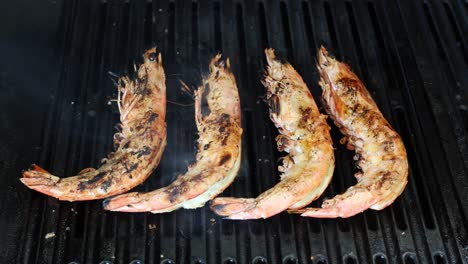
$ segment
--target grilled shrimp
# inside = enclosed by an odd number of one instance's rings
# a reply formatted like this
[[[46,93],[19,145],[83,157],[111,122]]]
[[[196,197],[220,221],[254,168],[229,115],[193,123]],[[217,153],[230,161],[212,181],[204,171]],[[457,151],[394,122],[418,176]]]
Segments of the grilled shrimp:
[[[99,168],[87,168],[83,170],[76,176],[61,178],[55,176],[38,166],[33,164],[29,169],[23,172],[23,176],[20,180],[30,188],[61,200],[75,201],[99,199],[126,192],[144,181],[149,176],[159,163],[166,144],[166,93],[165,76],[161,57],[153,47],[143,54],[144,62],[138,69],[138,76],[135,80],[131,80],[127,77],[120,78],[118,82],[118,97],[117,102],[120,113],[120,131],[114,135],[114,146],[116,150],[105,158]]]
[[[356,149],[355,160],[360,171],[354,175],[359,183],[347,189],[344,193],[325,201],[321,208],[307,208],[293,212],[300,213],[304,216],[324,218],[349,217],[357,214],[369,208],[376,210],[380,210],[391,204],[402,192],[407,184],[408,166],[406,151],[399,134],[394,130],[381,113],[364,85],[355,74],[351,71],[349,66],[330,57],[325,48],[321,47],[318,53],[318,66],[321,76],[320,84],[323,90],[323,101],[327,111],[342,133],[346,136],[342,141],[351,150]]]
[[[282,175],[279,183],[256,198],[235,198],[229,197],[217,198],[211,202],[211,208],[218,214],[231,219],[250,219],[267,218],[290,208],[297,209],[305,206],[320,196],[329,183],[334,169],[334,156],[331,138],[329,132],[329,127],[326,122],[326,116],[320,114],[312,95],[301,77],[289,63],[282,63],[276,59],[273,49],[266,49],[265,53],[268,61],[268,66],[263,83],[267,90],[267,99],[270,109],[270,117],[280,132],[276,139],[279,151],[285,151],[290,154],[283,158],[283,164],[278,168]]]
[[[168,186],[146,193],[130,193],[111,198],[104,201],[104,209],[113,211],[136,212],[144,212],[148,211],[155,213],[169,212],[182,207],[189,209],[197,208],[202,206],[229,186],[236,176],[239,169],[241,157],[241,138],[242,134],[239,96],[234,76],[230,70],[229,60],[221,61],[221,55],[217,55],[210,63],[210,75],[198,89],[195,93],[195,104],[196,122],[199,134],[198,145],[198,150],[195,163],[190,165],[186,173],[178,176],[174,182]],[[202,116],[202,100],[205,96],[210,112],[206,116]]]

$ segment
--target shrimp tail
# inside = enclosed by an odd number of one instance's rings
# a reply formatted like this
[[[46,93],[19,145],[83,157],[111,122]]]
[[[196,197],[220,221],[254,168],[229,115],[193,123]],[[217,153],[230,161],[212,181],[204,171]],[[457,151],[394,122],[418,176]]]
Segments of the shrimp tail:
[[[102,201],[103,209],[112,211],[131,212],[142,212],[149,211],[148,209],[151,207],[149,203],[144,201],[137,192],[134,192],[108,198]]]
[[[357,189],[351,186],[345,193],[337,196],[335,198],[324,201],[322,208],[307,208],[295,210],[288,210],[289,213],[300,213],[302,216],[320,218],[338,218],[336,217],[347,218],[353,216],[362,212],[377,202],[374,194],[369,191],[362,189]]]
[[[23,183],[30,183],[36,185],[49,185],[57,183],[60,179],[59,177],[54,176],[44,169],[39,166],[35,164],[32,164],[28,170],[23,171],[22,175],[23,173],[24,178],[20,179]]]
[[[255,199],[244,199],[229,197],[223,197],[221,198],[217,198],[211,202],[210,208],[217,214],[223,216],[231,216],[238,213],[244,212],[252,208],[254,208],[256,203]]]
[[[59,177],[54,176],[47,171],[36,164],[32,164],[28,170],[23,171],[23,178],[20,178],[21,182],[30,188],[46,194],[51,194],[50,187],[56,185],[60,181]]]

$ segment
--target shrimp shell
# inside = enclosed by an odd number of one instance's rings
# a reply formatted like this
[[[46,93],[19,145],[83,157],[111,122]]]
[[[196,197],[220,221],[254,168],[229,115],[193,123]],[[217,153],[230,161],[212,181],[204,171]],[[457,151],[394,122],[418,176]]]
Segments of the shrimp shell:
[[[135,80],[131,80],[127,77],[120,78],[118,82],[118,97],[117,102],[120,113],[120,131],[114,135],[115,152],[110,153],[103,161],[99,168],[85,168],[76,176],[61,178],[55,176],[38,166],[34,164],[27,170],[23,172],[23,178],[20,179],[27,187],[56,198],[60,200],[77,201],[100,199],[128,191],[146,180],[159,163],[166,144],[166,90],[164,68],[163,70],[161,55],[156,53],[156,48],[151,48],[143,54],[144,62],[138,69],[138,75]]]
[[[255,198],[242,198],[224,197],[214,199],[211,204],[211,209],[216,213],[231,219],[254,219],[270,217],[289,208],[297,209],[303,207],[320,196],[330,182],[334,168],[334,158],[332,142],[329,132],[329,127],[326,121],[326,116],[320,114],[310,91],[300,76],[289,63],[282,63],[276,59],[273,49],[266,49],[265,53],[267,58],[268,66],[263,83],[267,90],[267,100],[270,107],[270,118],[279,130],[280,134],[276,139],[279,151],[284,151],[290,153],[283,158],[283,164],[278,168],[282,173],[280,182],[272,188]]]
[[[408,171],[408,166],[406,150],[400,137],[383,116],[364,85],[345,63],[340,62],[329,56],[325,48],[321,47],[318,53],[318,67],[321,77],[320,84],[323,90],[323,102],[327,111],[342,133],[346,136],[342,141],[350,149],[355,149],[357,164],[361,171],[355,174],[358,184],[348,188],[345,192],[325,201],[320,208],[307,208],[299,210],[292,210],[289,212],[300,213],[304,216],[324,218],[349,217],[357,214],[369,208],[376,210],[381,210],[391,204],[403,191],[407,183]]]
[[[195,163],[190,165],[186,173],[178,176],[176,180],[168,186],[146,193],[130,193],[107,199],[103,202],[105,210],[128,212],[148,212],[156,213],[169,212],[181,208],[191,209],[201,207],[209,200],[216,196],[229,186],[236,176],[240,166],[242,129],[241,125],[240,102],[235,79],[230,69],[229,60],[221,60],[221,55],[216,55],[210,63],[210,74],[203,84],[195,93],[196,99],[195,104],[196,122],[199,134],[198,145],[198,150]],[[202,102],[205,97],[208,105],[209,114],[202,116]]]

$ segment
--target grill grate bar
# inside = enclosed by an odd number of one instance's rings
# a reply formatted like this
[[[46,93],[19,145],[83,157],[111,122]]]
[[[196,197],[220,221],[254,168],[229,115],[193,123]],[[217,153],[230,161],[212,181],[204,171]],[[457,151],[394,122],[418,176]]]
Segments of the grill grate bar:
[[[468,153],[466,137],[468,130],[466,123],[468,116],[465,105],[467,98],[467,93],[462,87],[468,83],[467,75],[462,72],[468,68],[468,63],[459,62],[460,54],[453,54],[450,49],[458,49],[452,46],[447,49],[441,40],[451,36],[442,35],[445,31],[451,29],[445,28],[442,32],[436,25],[433,18],[432,12],[428,3],[425,3],[424,8],[425,13],[433,39],[434,39],[437,44],[435,48],[438,52],[442,65],[441,69],[445,76],[444,77],[450,85],[448,86],[456,89],[449,89],[450,95],[448,99],[450,100],[449,111],[453,113],[452,118],[454,126],[454,132],[457,137],[458,145],[459,150],[464,157],[468,157]],[[465,160],[465,171],[468,171],[468,161]],[[452,40],[448,43],[454,42],[453,38],[448,38]],[[465,192],[459,191],[462,195]],[[452,106],[456,106],[455,110]]]
[[[73,159],[73,149],[76,149],[78,136],[71,131],[69,127],[82,125],[80,114],[79,102],[83,102],[87,90],[81,90],[81,93],[77,93],[80,89],[81,82],[78,80],[86,80],[90,70],[86,67],[79,79],[73,81],[74,76],[69,75],[65,77],[67,83],[72,87],[76,87],[63,92],[63,97],[68,96],[75,99],[71,100],[61,100],[60,95],[58,95],[57,109],[64,109],[63,112],[56,111],[56,117],[59,121],[53,130],[58,133],[50,138],[55,138],[59,143],[51,153],[51,156],[54,161],[50,165],[50,169],[55,170],[62,171],[62,173],[70,173],[73,164],[69,161]],[[44,221],[41,221],[42,224],[41,231],[37,240],[40,241],[37,247],[38,253],[38,258],[45,262],[53,262],[56,241],[56,235],[59,231],[57,228],[59,215],[62,208],[55,199],[46,198],[43,213]],[[71,46],[69,56],[72,58],[68,67],[73,71],[73,64],[87,65],[86,59],[79,55],[83,51]],[[86,9],[82,6],[76,6],[76,17],[73,21],[76,28],[81,19],[79,14]],[[84,34],[85,27],[78,27],[74,33],[73,39],[79,39],[80,35]],[[84,43],[82,47],[86,45],[91,45],[91,33],[88,38],[83,39],[88,41]],[[58,161],[55,157],[61,157],[63,156],[68,158],[63,162]],[[60,148],[57,146],[65,146]]]
[[[359,38],[360,36],[355,24],[351,3],[347,2],[346,3],[342,2],[333,9],[339,35],[341,36],[340,43],[342,47],[341,54],[349,54],[353,62],[360,62],[351,66],[362,77],[364,82],[368,84],[369,87],[374,86],[367,74],[368,70],[369,70],[365,61]],[[375,212],[371,211],[368,211],[363,214],[364,217],[359,217],[362,219],[357,219],[359,222],[354,222],[352,228],[354,239],[360,242],[355,244],[357,256],[362,259],[372,259],[374,254],[380,254],[385,251],[385,247],[383,243],[382,233],[374,231],[380,231]],[[348,177],[354,173],[354,166],[347,166],[346,173]],[[388,109],[387,104],[379,104],[384,112]],[[375,241],[371,246],[368,241]],[[337,15],[340,13],[344,15],[339,16]],[[346,43],[346,45],[342,45],[341,43]],[[352,55],[356,53],[357,57]],[[358,224],[360,221],[363,224]],[[368,88],[371,90],[374,88]]]
[[[267,106],[262,100],[264,89],[260,82],[265,65],[263,48],[274,47],[280,56],[290,61],[302,75],[316,98],[320,96],[314,59],[317,48],[323,44],[338,58],[347,62],[361,76],[384,114],[401,134],[406,145],[410,161],[410,180],[407,190],[392,206],[380,212],[369,211],[350,219],[340,220],[309,219],[283,214],[265,220],[240,222],[221,220],[206,207],[198,210],[183,210],[163,215],[114,213],[101,211],[101,202],[61,203],[33,192],[28,192],[24,214],[27,218],[18,237],[17,262],[72,263],[98,263],[105,261],[120,263],[431,263],[460,263],[467,260],[467,192],[468,150],[466,142],[468,113],[467,75],[468,57],[466,38],[468,14],[466,2],[430,0],[406,2],[329,0],[315,1],[208,1],[139,1],[62,1],[59,30],[56,34],[56,63],[62,67],[57,83],[49,91],[53,97],[42,126],[41,151],[36,154],[40,164],[55,173],[68,175],[89,164],[95,165],[112,147],[111,135],[119,118],[115,105],[107,107],[107,100],[115,98],[117,92],[105,72],[133,73],[133,63],[139,64],[142,50],[156,44],[162,52],[167,76],[168,100],[189,105],[193,101],[180,91],[179,78],[195,89],[201,82],[201,75],[206,75],[208,60],[219,51],[230,58],[240,91],[244,134],[242,167],[233,185],[224,192],[224,196],[256,196],[278,182],[277,161],[283,154],[276,151],[274,140],[276,129],[269,119]],[[180,107],[168,102],[168,146],[160,166],[138,191],[151,190],[168,184],[193,161],[197,138],[192,107]],[[354,183],[353,153],[336,143],[336,165],[334,180],[323,196],[332,197]],[[331,132],[335,143],[342,135],[334,127]],[[54,232],[56,237],[44,239],[49,232]],[[319,207],[323,198],[312,204]]]
[[[419,213],[423,215],[423,220],[409,212],[410,208],[406,207],[409,224],[409,232],[411,232],[413,240],[417,250],[424,249],[424,254],[418,254],[417,259],[423,263],[429,259],[430,255],[428,254],[427,241],[425,238],[426,235],[421,228],[422,224],[421,219],[428,226],[432,226],[433,220],[432,208],[431,204],[428,204],[427,187],[424,181],[421,177],[421,173],[427,172],[426,169],[421,168],[423,163],[414,149],[417,148],[417,144],[412,140],[406,144],[408,144],[408,149],[409,157],[412,161],[410,162],[411,166],[411,170],[415,180],[409,185],[416,191],[418,195],[415,199],[418,206],[417,209]],[[386,43],[382,40],[380,45],[382,54],[387,49],[387,67],[387,71],[393,72],[391,80],[398,80],[399,83],[394,83],[389,87],[402,87],[402,93],[404,93],[415,86],[409,88],[406,83],[406,75],[400,70],[393,70],[396,69],[401,69],[391,65],[392,62],[391,57],[400,56],[390,41],[390,43]],[[406,134],[408,139],[414,133],[413,122],[418,122],[412,115],[413,102],[409,100],[407,104],[409,109],[400,109],[396,111],[400,116],[397,120],[402,128],[402,134]],[[387,24],[379,25],[379,27],[382,28],[380,32],[389,32],[385,29]],[[384,16],[388,18],[391,13],[388,10]],[[410,123],[408,122],[409,118],[413,118],[414,121]],[[399,65],[399,60],[393,62],[394,64]],[[378,17],[382,17],[381,13]],[[415,208],[410,209],[415,211]]]
[[[437,168],[432,168],[432,163],[426,160],[427,155],[419,155],[423,161],[423,165],[425,168],[425,174],[433,178],[435,182],[439,182],[439,184],[429,186],[431,195],[434,197],[433,204],[437,212],[436,216],[438,223],[438,228],[440,231],[442,237],[446,236],[447,232],[451,232],[446,223],[452,217],[448,218],[446,209],[448,204],[453,204],[453,202],[445,202],[446,205],[441,205],[440,202],[447,199],[451,199],[452,194],[447,194],[441,197],[437,197],[440,192],[439,185],[444,182],[444,178],[436,178],[433,173],[434,169],[437,170]],[[417,94],[422,84],[420,73],[415,73],[414,69],[417,69],[417,66],[410,69],[407,63],[401,67],[405,70],[409,80],[410,79],[417,80],[418,84],[413,85],[411,93]],[[421,147],[420,153],[425,153],[432,154],[436,148],[434,145],[429,142],[420,143],[423,138],[420,136],[416,138],[418,146],[431,146],[431,152],[428,151]],[[408,60],[408,58],[414,58],[410,51],[406,49],[400,49],[401,51],[402,57]],[[417,106],[422,102],[413,99],[415,106],[421,109],[422,105]],[[429,133],[435,129],[424,128],[424,134]],[[420,122],[416,123],[412,123],[420,125],[422,123],[426,126],[433,123],[429,122]],[[413,40],[412,43],[417,44],[420,40]],[[420,118],[424,118],[423,114],[419,113]],[[429,242],[433,240],[431,237],[428,237]],[[407,23],[408,27],[410,27],[411,23]],[[416,130],[416,134],[421,132]],[[397,35],[401,37],[403,35],[399,34]],[[408,6],[405,10],[409,10]],[[417,98],[413,96],[409,95],[413,98]],[[413,12],[412,16],[414,16]]]
[[[37,221],[41,214],[40,211],[44,203],[42,199],[32,199],[31,204],[28,209],[28,219],[23,227],[23,233],[20,240],[25,242],[21,248],[22,254],[17,254],[17,262],[27,263],[37,258],[37,247],[36,238],[41,233],[38,228],[38,224],[44,220]],[[48,131],[53,131],[54,124],[54,120],[53,116],[57,113],[58,102],[57,98],[62,91],[58,88],[56,92],[52,87],[51,92],[52,104],[47,110],[47,116],[45,119],[45,125],[41,134],[41,142],[43,147],[41,152],[38,156],[38,160],[43,164],[52,164],[49,158],[51,155],[51,146],[48,144],[52,136]],[[67,46],[71,44],[74,17],[68,14],[73,14],[73,8],[63,9],[63,14],[60,19],[62,27],[60,28],[63,33],[63,40],[64,52],[59,55],[60,56],[59,61],[63,64],[67,59]],[[62,75],[58,83],[63,83],[65,78]]]
[[[265,6],[269,10],[267,18],[267,34],[270,38],[272,47],[277,47],[279,52],[285,53],[287,57],[290,53],[290,49],[286,48],[292,45],[292,41],[289,28],[289,24],[290,24],[287,12],[287,8],[285,2],[282,1],[278,3],[266,3]],[[269,219],[273,222],[276,217],[279,220],[274,224],[278,226],[274,229],[281,231],[277,235],[278,238],[276,243],[278,243],[279,251],[278,262],[285,261],[289,256],[290,252],[294,252],[296,243],[294,235],[294,229],[295,223],[289,214],[283,214]],[[262,186],[260,193],[275,185],[277,183],[279,172],[277,172],[276,166],[272,167],[269,163],[268,166],[262,166],[266,171],[275,171],[275,177],[267,177],[267,179]],[[275,144],[264,146],[268,148],[267,153],[272,154],[268,156],[275,158],[271,160],[277,161],[284,153],[277,153]],[[277,134],[277,130],[271,122],[269,122],[267,131],[271,131],[272,135],[272,143]],[[263,51],[258,51],[257,60],[264,61],[264,55]],[[262,96],[265,92],[264,88],[260,85],[259,85]],[[259,161],[263,161],[266,156],[259,155]],[[278,221],[284,223],[284,225],[278,225]],[[268,175],[268,172],[266,173],[262,172],[261,175]],[[264,225],[264,230],[261,230],[262,234],[267,227]],[[262,69],[266,68],[263,64],[261,68]]]
[[[250,82],[247,80],[257,80],[261,77],[261,72],[256,72],[252,69],[260,63],[257,59],[257,55],[260,51],[258,45],[258,36],[254,33],[258,26],[255,21],[258,11],[254,4],[244,0],[244,4],[247,8],[237,5],[237,26],[239,41],[244,40],[244,43],[239,43],[240,51],[237,56],[232,58],[238,60],[243,70],[235,77],[244,80],[238,83],[241,102],[248,107],[247,111],[243,109],[244,127],[244,138],[248,138],[246,144],[243,143],[243,148],[248,152],[247,157],[251,166],[249,172],[243,175],[245,178],[245,192],[234,196],[245,195],[254,196],[260,193],[262,187],[268,184],[270,176],[266,177],[262,179],[258,177],[251,178],[249,175],[262,175],[262,173],[269,164],[264,164],[260,153],[265,153],[266,150],[254,143],[261,141],[264,134],[266,136],[265,124],[260,122],[256,126],[255,121],[262,112],[255,111],[261,105],[254,105],[255,100],[259,100],[258,92],[261,88],[261,84],[257,82]],[[245,252],[246,256],[242,256],[239,262],[252,260],[261,264],[267,255],[268,242],[265,233],[265,224],[254,221],[248,221],[239,226],[239,230],[237,245]],[[255,127],[259,129],[247,129]],[[248,241],[244,246],[244,241]]]
[[[364,79],[368,84],[369,89],[380,88],[387,91],[392,85],[388,83],[390,79],[384,73],[382,61],[375,58],[383,55],[378,54],[377,43],[374,42],[375,37],[374,29],[371,25],[371,17],[369,13],[362,11],[366,10],[365,3],[358,3],[353,5],[356,15],[353,14],[352,6],[348,5],[348,10],[350,17],[350,22],[355,40],[357,56],[361,58],[362,62],[359,62]],[[375,220],[367,221],[368,227],[368,234],[370,237],[370,241],[383,241],[385,245],[379,244],[377,246],[375,242],[369,245],[372,250],[372,256],[386,251],[386,256],[394,256],[400,254],[399,249],[404,242],[400,242],[401,238],[397,238],[396,235],[405,234],[406,226],[406,217],[401,207],[397,205],[401,202],[397,201],[389,209],[385,210],[385,214],[378,216]],[[380,95],[381,91],[373,94],[374,97],[389,118],[390,122],[395,123],[395,117],[390,116],[391,111],[390,103],[395,105],[400,105],[399,100],[395,95],[388,99]],[[393,264],[398,259],[393,259],[388,261]],[[375,214],[375,212],[366,212],[368,218],[370,213]],[[396,129],[401,131],[397,123]],[[415,250],[410,248],[405,250]],[[377,223],[370,224],[374,221]],[[402,229],[403,232],[397,231]]]

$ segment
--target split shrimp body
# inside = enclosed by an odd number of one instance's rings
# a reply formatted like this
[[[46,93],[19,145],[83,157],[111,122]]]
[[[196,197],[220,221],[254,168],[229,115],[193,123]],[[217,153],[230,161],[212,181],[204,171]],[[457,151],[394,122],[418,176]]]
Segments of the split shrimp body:
[[[326,121],[326,116],[320,114],[312,95],[301,77],[289,63],[282,63],[275,58],[274,49],[265,50],[268,66],[263,83],[267,90],[267,99],[270,109],[270,117],[280,133],[276,139],[279,151],[284,151],[290,154],[283,158],[283,164],[278,168],[282,175],[279,183],[256,198],[242,198],[224,197],[214,199],[211,204],[211,208],[216,213],[231,219],[249,219],[268,218],[289,208],[295,209],[303,207],[319,197],[329,184],[334,170],[334,156],[331,138],[329,132],[329,127]]]
[[[376,210],[380,210],[391,204],[403,191],[407,183],[408,169],[406,150],[400,137],[384,117],[371,97],[364,85],[345,63],[340,62],[329,56],[326,49],[322,47],[318,53],[318,67],[321,77],[320,84],[323,90],[323,102],[327,111],[342,133],[346,136],[341,143],[346,143],[348,148],[356,151],[355,160],[360,171],[354,175],[359,183],[349,188],[345,192],[325,201],[321,208],[307,208],[291,212],[300,213],[304,216],[324,218],[349,217],[357,214],[369,208]]]
[[[195,163],[190,165],[186,173],[178,176],[176,180],[168,186],[146,193],[129,193],[104,200],[104,209],[113,211],[134,212],[144,212],[149,211],[155,213],[169,212],[181,208],[197,208],[202,206],[229,186],[236,176],[240,166],[241,154],[241,140],[242,134],[239,96],[234,76],[230,70],[229,60],[221,61],[221,55],[217,55],[210,63],[210,75],[198,89],[195,93],[195,104],[196,122],[199,134],[198,145],[198,150]],[[202,110],[202,102],[207,102],[209,113],[203,117]]]
[[[60,178],[33,164],[29,169],[23,172],[23,178],[20,179],[27,187],[61,200],[74,201],[99,199],[126,192],[146,180],[159,163],[166,144],[166,93],[165,76],[161,56],[153,48],[143,53],[144,63],[139,67],[136,80],[131,80],[127,77],[120,78],[118,82],[118,105],[120,113],[120,131],[114,135],[114,146],[116,150],[105,158],[99,168],[88,168],[81,171],[79,175],[65,178]]]

